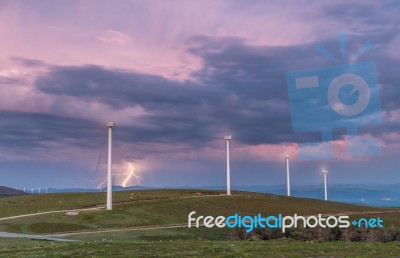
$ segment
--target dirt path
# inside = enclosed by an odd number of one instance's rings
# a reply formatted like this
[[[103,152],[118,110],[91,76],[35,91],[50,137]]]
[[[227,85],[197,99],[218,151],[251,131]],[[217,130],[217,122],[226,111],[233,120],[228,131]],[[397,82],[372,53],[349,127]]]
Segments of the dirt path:
[[[55,211],[51,211],[32,213],[28,214],[18,215],[0,218],[0,221],[15,219],[26,217],[56,213],[65,213],[69,211],[92,211],[101,210],[105,208],[105,205],[99,205],[95,207],[77,209],[59,210]],[[142,201],[161,200],[170,200],[177,199],[196,198],[207,197],[211,197],[222,196],[220,195],[199,195],[197,196],[190,196],[174,197],[158,199],[154,198],[155,199],[148,199]],[[131,201],[127,200],[129,201],[116,202],[112,205],[116,206],[128,203],[133,203],[138,201],[138,200],[134,201]]]
[[[64,242],[79,242],[78,240],[74,240],[58,238],[53,236],[37,235],[33,235],[23,234],[4,232],[0,232],[0,237],[7,238],[24,238],[40,240],[46,240]]]
[[[34,213],[21,215],[12,216],[8,217],[0,218],[0,221],[8,220],[12,219],[16,219],[26,217],[41,215],[47,214],[58,213],[65,213],[69,211],[89,211],[100,210],[104,208],[105,207],[100,206],[98,207],[89,208],[77,209],[61,210],[55,211],[51,211]]]
[[[62,233],[48,234],[45,236],[52,237],[65,237],[75,235],[87,234],[108,233],[116,232],[133,231],[155,230],[160,229],[183,228],[184,228],[188,226],[187,222],[182,224],[178,224],[160,225],[142,226],[125,228],[121,229],[122,228],[103,230],[83,231],[74,232],[66,233]],[[201,223],[200,226],[202,226]]]

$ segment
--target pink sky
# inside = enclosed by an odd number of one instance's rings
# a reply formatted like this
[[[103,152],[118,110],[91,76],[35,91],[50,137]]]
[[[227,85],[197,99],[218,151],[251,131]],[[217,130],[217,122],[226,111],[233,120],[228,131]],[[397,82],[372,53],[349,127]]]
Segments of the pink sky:
[[[394,36],[386,42],[377,42],[376,47],[384,53],[393,53],[395,59],[400,35],[393,28],[397,14],[395,8],[387,9],[379,2],[355,2],[342,11],[343,18],[337,16],[341,5],[347,6],[348,2],[343,0],[332,3],[328,1],[313,1],[306,3],[299,1],[255,1],[250,4],[246,1],[56,1],[2,1],[0,5],[0,34],[2,38],[0,61],[0,110],[21,113],[43,114],[87,120],[101,124],[111,119],[115,120],[118,126],[147,128],[150,132],[153,126],[146,118],[158,115],[158,111],[136,103],[122,107],[116,108],[100,100],[65,94],[53,94],[38,89],[35,84],[39,78],[59,68],[93,65],[112,71],[158,76],[176,83],[204,83],[194,74],[204,71],[207,67],[206,59],[188,50],[198,48],[200,43],[194,39],[200,35],[218,43],[213,51],[218,53],[229,47],[228,38],[237,39],[241,47],[253,50],[284,47],[304,51],[305,46],[336,37],[338,32],[345,30],[356,39],[373,35],[378,31]],[[156,176],[177,167],[176,175],[181,176],[193,167],[195,171],[209,170],[207,175],[223,168],[223,163],[217,163],[224,157],[224,142],[220,139],[232,128],[220,126],[209,140],[209,145],[197,147],[186,142],[149,143],[122,142],[115,150],[116,169],[125,170],[128,162],[132,162],[143,171],[144,182],[155,185],[163,185],[163,179],[158,180]],[[3,162],[44,162],[36,169],[42,169],[48,159],[56,163],[68,162],[80,158],[78,171],[85,171],[85,177],[91,179],[101,177],[105,165],[103,159],[99,171],[93,172],[100,150],[86,146],[80,146],[80,140],[62,139],[41,141],[41,146],[30,149],[14,148],[3,144],[0,150]],[[272,163],[271,172],[278,179],[276,169],[286,153],[297,160],[298,142],[256,142],[237,140],[231,153],[238,163],[249,164],[253,162]],[[395,175],[392,152],[399,153],[398,144],[399,134],[392,129],[382,136],[373,136],[382,143],[384,159],[393,160],[388,175]],[[335,160],[368,164],[369,159],[364,157],[350,158],[341,151],[345,145],[345,139],[335,139]],[[260,100],[262,108],[281,110],[287,109],[288,103],[272,98],[267,101]],[[396,123],[400,108],[394,107],[384,111],[385,122],[392,127]],[[377,22],[367,23],[368,14],[363,17],[362,10],[378,10],[371,19]],[[233,103],[241,99],[240,93],[234,92],[227,97]],[[41,64],[33,66],[25,65],[21,60],[39,60]],[[238,107],[238,114],[252,116],[251,111]],[[253,169],[260,171],[264,168],[260,164]],[[211,170],[207,163],[219,165]],[[6,178],[11,183],[16,185],[16,179]],[[27,174],[27,164],[20,173]],[[341,183],[343,177],[338,176],[336,180]],[[82,182],[83,186],[92,186],[87,182]],[[384,90],[392,86],[383,84]],[[381,59],[379,54],[371,57]],[[212,89],[216,85],[206,85]],[[14,137],[5,133],[4,137]],[[174,184],[172,179],[166,184]],[[189,180],[189,184],[196,180]]]

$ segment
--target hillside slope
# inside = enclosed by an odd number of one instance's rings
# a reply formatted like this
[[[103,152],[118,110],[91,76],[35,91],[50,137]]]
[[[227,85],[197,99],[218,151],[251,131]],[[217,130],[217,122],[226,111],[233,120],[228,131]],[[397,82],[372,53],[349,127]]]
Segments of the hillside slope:
[[[295,214],[311,215],[320,213],[325,214],[351,214],[351,216],[359,216],[373,212],[373,214],[364,216],[379,216],[385,220],[385,226],[400,227],[400,209],[376,208],[317,200],[255,193],[234,191],[232,196],[225,196],[221,191],[193,190],[141,190],[141,191],[114,192],[114,208],[111,212],[104,209],[105,193],[79,193],[32,195],[9,197],[0,199],[0,231],[34,234],[42,234],[52,237],[83,241],[76,243],[65,243],[46,241],[0,238],[1,243],[0,252],[3,256],[18,257],[51,255],[56,256],[74,257],[105,256],[162,257],[299,257],[397,257],[400,253],[399,242],[380,243],[331,241],[327,242],[300,241],[284,238],[265,241],[234,241],[238,236],[238,231],[225,228],[187,228],[187,216],[189,212],[196,211],[198,215],[230,215],[237,213],[244,215],[253,215],[259,213],[264,215]],[[78,215],[72,216],[65,215],[68,209],[81,209]],[[25,215],[17,218],[11,216]]]
[[[8,197],[20,195],[26,195],[26,193],[22,191],[15,189],[3,186],[0,186],[0,197]]]
[[[310,199],[245,192],[233,192],[233,196],[225,196],[221,191],[187,190],[139,190],[139,191],[114,192],[114,208],[112,212],[104,210],[105,193],[79,193],[53,194],[29,196],[19,196],[0,199],[0,231],[23,233],[46,233],[83,232],[113,229],[122,229],[149,226],[157,226],[183,224],[187,223],[187,216],[192,211],[196,211],[197,215],[228,216],[237,213],[241,215],[255,215],[259,213],[266,215],[292,215],[296,213],[300,215],[333,214],[350,214],[357,217],[357,214],[375,213],[367,216],[379,216],[385,219],[385,225],[400,225],[399,209],[376,208]],[[77,216],[67,216],[65,210],[87,208],[91,210],[81,210]],[[7,217],[30,213],[41,213],[35,215],[18,218],[3,219]],[[61,211],[50,213],[43,213],[47,211]]]

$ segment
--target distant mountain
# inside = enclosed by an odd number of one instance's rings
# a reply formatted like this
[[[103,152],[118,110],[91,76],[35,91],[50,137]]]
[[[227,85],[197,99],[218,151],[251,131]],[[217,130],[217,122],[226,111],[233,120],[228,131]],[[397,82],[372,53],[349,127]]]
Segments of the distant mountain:
[[[389,185],[334,185],[328,186],[328,199],[332,201],[344,202],[354,204],[374,206],[400,207],[400,184],[393,184]],[[311,186],[291,186],[291,195],[295,197],[323,199],[324,197],[324,190],[323,185],[315,185]],[[279,186],[242,186],[232,187],[236,190],[261,192],[262,193],[269,193],[282,195],[286,195],[286,186],[283,185]]]
[[[344,184],[342,185],[332,185],[328,186],[328,198],[330,201],[334,201],[361,205],[374,206],[400,207],[400,184],[381,185],[377,184],[376,185],[368,184],[358,185]],[[294,197],[320,199],[324,199],[324,194],[323,185],[312,185],[308,186],[291,186],[291,195]],[[286,195],[286,185],[243,185],[241,186],[232,186],[233,190],[258,192],[281,195]],[[105,192],[107,188],[96,189],[74,188],[66,188],[62,189],[48,188],[47,193],[76,192]],[[194,189],[217,190],[225,190],[225,186],[199,186],[195,187],[187,186],[179,186],[175,187],[162,187],[162,189]],[[113,191],[143,190],[154,189],[160,189],[160,187],[154,187],[132,186],[127,187],[117,186],[113,186]],[[38,191],[33,191],[34,195],[38,193]],[[15,191],[19,190],[11,189]]]
[[[0,186],[0,197],[9,197],[18,195],[22,195],[26,194],[25,192],[15,189],[3,186]]]
[[[95,189],[93,188],[63,188],[59,189],[55,188],[47,188],[47,193],[54,193],[73,192],[105,192],[106,190],[106,188]],[[155,189],[152,187],[145,187],[137,185],[138,186],[130,186],[126,187],[120,186],[113,186],[113,191],[123,191],[136,190]],[[37,190],[32,193],[37,194],[38,192]]]
[[[362,205],[393,207],[400,207],[400,184],[380,185],[353,185],[347,184],[345,185],[334,185],[328,186],[328,200],[333,201]],[[323,185],[312,185],[308,186],[291,186],[291,196],[304,198],[323,199],[324,197],[324,190]],[[232,190],[247,191],[283,195],[287,195],[286,185],[243,185],[241,186],[232,186]],[[226,186],[214,186],[210,187],[204,186],[206,187],[172,187],[177,189],[188,188],[195,188],[211,190],[224,190]]]

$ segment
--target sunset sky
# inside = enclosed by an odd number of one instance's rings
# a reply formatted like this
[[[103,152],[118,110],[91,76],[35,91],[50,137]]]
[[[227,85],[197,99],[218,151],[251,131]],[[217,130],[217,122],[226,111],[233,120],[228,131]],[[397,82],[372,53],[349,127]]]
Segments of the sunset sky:
[[[321,168],[329,171],[329,182],[337,184],[400,183],[400,84],[400,1],[184,1],[10,1],[2,0],[0,4],[0,33],[2,40],[0,47],[0,185],[15,187],[97,187],[106,174],[107,121],[115,121],[114,136],[114,174],[124,174],[131,162],[145,186],[225,186],[225,134],[232,134],[231,151],[231,185],[273,185],[285,183],[285,155],[291,155],[292,184],[322,184]],[[346,129],[334,129],[332,160],[298,160],[298,144],[321,140],[319,132],[293,133],[286,80],[288,71],[331,66],[336,64],[315,51],[316,44],[321,43],[335,56],[340,56],[338,34],[347,31],[349,57],[366,42],[371,42],[373,47],[356,61],[375,61],[377,73],[383,119],[381,123],[360,128],[359,133],[373,138],[381,144],[380,155],[349,156],[346,152]],[[114,184],[119,185],[124,181],[125,175],[116,175]],[[129,184],[137,185],[133,177]],[[342,63],[355,62],[349,58]]]

